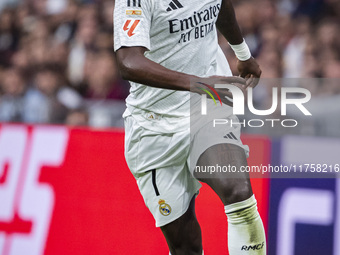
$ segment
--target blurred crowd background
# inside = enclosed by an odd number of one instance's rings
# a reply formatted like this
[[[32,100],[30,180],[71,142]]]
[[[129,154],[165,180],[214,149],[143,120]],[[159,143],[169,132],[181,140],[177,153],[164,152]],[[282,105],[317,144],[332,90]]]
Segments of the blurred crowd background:
[[[102,127],[113,126],[122,126],[121,115],[124,109],[124,100],[128,94],[129,84],[119,76],[113,50],[113,16],[114,0],[0,0],[0,122],[47,123]],[[335,80],[340,77],[340,0],[233,0],[238,20],[246,41],[263,69],[262,78],[329,78]],[[324,83],[312,82],[306,85],[314,97],[332,97],[340,95],[340,87],[338,82]],[[236,68],[236,58],[225,40],[220,36],[220,43],[229,61],[234,74],[238,75]],[[259,87],[255,100],[265,105],[271,88],[265,84]]]

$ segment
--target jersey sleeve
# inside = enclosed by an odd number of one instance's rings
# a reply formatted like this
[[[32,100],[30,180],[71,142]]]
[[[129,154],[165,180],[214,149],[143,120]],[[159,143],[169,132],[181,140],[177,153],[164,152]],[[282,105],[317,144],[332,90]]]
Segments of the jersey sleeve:
[[[124,46],[128,47],[137,46],[141,46],[145,47],[150,51],[150,31],[152,12],[152,0],[115,0],[115,7],[113,16],[114,22],[114,50],[116,51],[120,48]]]

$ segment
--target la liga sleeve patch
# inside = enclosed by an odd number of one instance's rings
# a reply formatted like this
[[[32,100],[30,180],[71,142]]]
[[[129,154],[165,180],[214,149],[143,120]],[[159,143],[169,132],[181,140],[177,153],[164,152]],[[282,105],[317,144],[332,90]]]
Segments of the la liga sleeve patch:
[[[138,24],[140,23],[140,20],[134,19],[127,19],[124,24],[123,28],[123,32],[124,31],[127,33],[128,37],[131,37],[137,33]]]
[[[152,0],[116,0],[113,18],[114,20],[114,47],[115,51],[124,46],[126,47],[141,46],[150,49],[150,31],[152,12]]]

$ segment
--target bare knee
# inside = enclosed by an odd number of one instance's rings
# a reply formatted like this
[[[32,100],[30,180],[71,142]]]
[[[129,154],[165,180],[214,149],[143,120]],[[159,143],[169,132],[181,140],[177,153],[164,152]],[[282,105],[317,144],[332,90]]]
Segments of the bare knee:
[[[227,192],[224,196],[223,199],[221,198],[225,205],[228,204],[239,202],[247,199],[252,196],[253,192],[252,191],[251,185],[249,179],[242,179],[244,180],[241,180],[232,188],[231,192]]]
[[[189,245],[191,246],[185,245],[178,245],[180,246],[172,247],[170,249],[171,255],[202,255],[202,248],[198,245]]]
[[[197,229],[193,227],[192,232],[190,232],[185,230],[186,235],[182,233],[183,229],[178,229],[178,233],[174,232],[174,236],[173,234],[171,238],[170,236],[163,232],[167,240],[168,245],[171,253],[171,255],[201,255],[202,253],[201,235],[200,230],[197,234]],[[189,229],[192,227],[188,226],[184,226],[185,229]],[[190,222],[189,225],[191,224]]]
[[[253,194],[249,178],[249,174],[244,172],[224,171],[207,171],[203,174],[194,172],[194,176],[199,180],[208,184],[217,194],[225,205],[241,201],[248,199]],[[222,166],[233,166],[237,169],[247,165],[246,157],[243,149],[237,145],[229,144],[217,144],[207,149],[198,159],[197,166],[204,167],[209,167],[217,165]]]
[[[248,199],[253,194],[251,184],[249,178],[229,178],[221,179],[212,178],[208,179],[203,179],[199,180],[202,181],[206,183],[212,188],[222,201],[224,205],[225,205],[242,201]]]
[[[194,207],[194,197],[186,213],[176,220],[160,228],[161,229],[165,237],[172,255],[202,255],[202,245],[201,230],[196,218]]]

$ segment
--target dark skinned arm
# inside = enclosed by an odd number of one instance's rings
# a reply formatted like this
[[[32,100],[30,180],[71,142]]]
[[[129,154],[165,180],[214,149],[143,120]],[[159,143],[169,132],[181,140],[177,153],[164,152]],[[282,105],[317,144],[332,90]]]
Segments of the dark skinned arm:
[[[233,6],[231,1],[229,0],[222,0],[222,3],[218,18],[216,24],[216,25],[218,29],[227,40],[230,44],[235,45],[241,44],[243,41],[243,37],[237,22]]]
[[[222,0],[222,4],[216,24],[217,28],[221,33],[228,41],[232,45],[237,45],[243,43],[243,37],[237,22],[234,9],[231,0]],[[255,59],[251,57],[249,60],[243,61],[238,60],[237,67],[241,77],[247,78],[247,84],[253,87],[255,87],[257,84],[262,72],[260,68]]]
[[[207,78],[201,78],[196,76],[170,70],[148,59],[143,55],[147,48],[134,46],[136,47],[121,47],[116,53],[118,67],[123,78],[124,79],[158,88],[175,90],[186,91],[191,91],[199,94],[203,92],[198,88],[190,88],[190,82],[199,82],[211,85],[219,83],[233,83],[242,89],[246,82],[243,78],[231,76],[233,77],[214,76]],[[232,95],[225,90],[220,92],[230,97]]]
[[[122,47],[116,52],[117,62],[123,79],[143,84],[154,87],[166,89],[179,90],[190,90],[190,80],[198,77],[170,70],[150,60],[143,55],[147,48],[141,47]]]

